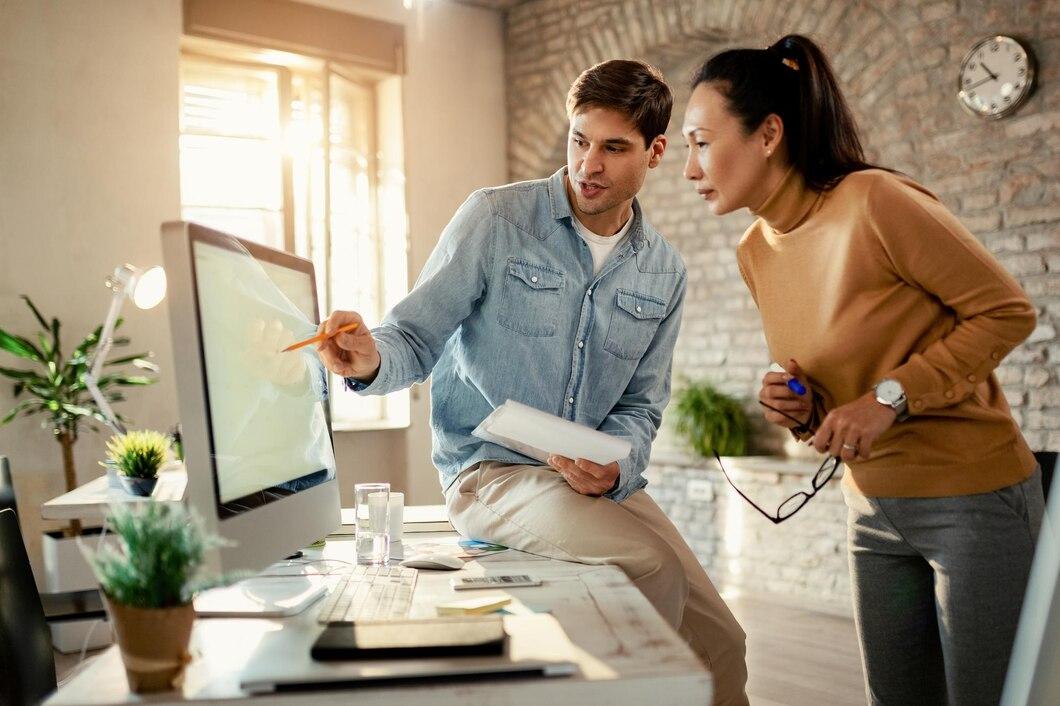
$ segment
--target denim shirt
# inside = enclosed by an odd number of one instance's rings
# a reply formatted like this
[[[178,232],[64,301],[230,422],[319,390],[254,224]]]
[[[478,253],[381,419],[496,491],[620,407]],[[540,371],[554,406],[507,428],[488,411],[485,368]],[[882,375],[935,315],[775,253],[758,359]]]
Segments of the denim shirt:
[[[645,220],[635,199],[630,233],[595,277],[590,249],[574,229],[563,168],[549,178],[476,191],[461,206],[445,230],[411,293],[390,311],[374,333],[382,364],[374,381],[367,385],[347,378],[347,387],[361,394],[386,394],[425,380],[431,374],[433,458],[446,490],[462,471],[483,460],[540,465],[538,461],[471,435],[474,428],[497,407],[510,399],[631,441],[633,450],[620,464],[620,478],[606,497],[619,502],[646,485],[643,475],[669,394],[672,353],[678,333],[687,275],[679,254]]]

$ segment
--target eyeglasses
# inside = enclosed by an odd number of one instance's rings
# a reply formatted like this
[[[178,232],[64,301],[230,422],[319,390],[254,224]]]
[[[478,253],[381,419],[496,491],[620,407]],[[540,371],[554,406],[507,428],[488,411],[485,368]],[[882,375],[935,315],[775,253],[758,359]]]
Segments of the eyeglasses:
[[[811,498],[827,485],[834,476],[840,464],[840,458],[832,456],[825,458],[814,475],[811,484],[812,488],[811,492],[801,491],[796,493],[787,498],[773,514],[768,513],[747,496],[733,481],[724,467],[720,457],[716,451],[712,451],[725,478],[735,491],[748,503],[761,514],[773,523],[778,524],[790,518],[807,504]],[[759,402],[764,406],[798,423],[801,431],[814,431],[801,421],[767,404]]]

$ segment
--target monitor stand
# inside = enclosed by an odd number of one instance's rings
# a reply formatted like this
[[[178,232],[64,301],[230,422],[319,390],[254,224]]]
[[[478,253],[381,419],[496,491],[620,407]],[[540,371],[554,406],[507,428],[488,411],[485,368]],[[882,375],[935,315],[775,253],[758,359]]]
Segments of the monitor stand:
[[[249,617],[253,618],[286,617],[300,613],[327,593],[327,583],[323,577],[294,574],[287,576],[269,575],[253,576],[226,587],[211,589],[198,595],[194,600],[195,613],[201,617]]]

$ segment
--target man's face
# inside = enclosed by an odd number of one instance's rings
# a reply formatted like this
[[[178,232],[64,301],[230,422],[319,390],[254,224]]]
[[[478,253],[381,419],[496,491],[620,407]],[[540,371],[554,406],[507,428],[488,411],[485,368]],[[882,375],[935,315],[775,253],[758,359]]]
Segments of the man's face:
[[[586,107],[571,116],[567,148],[569,193],[573,195],[574,207],[578,213],[593,216],[602,215],[616,209],[624,209],[641,188],[648,169],[657,166],[665,149],[666,136],[657,136],[646,149],[644,139],[632,121],[624,114],[608,108]]]

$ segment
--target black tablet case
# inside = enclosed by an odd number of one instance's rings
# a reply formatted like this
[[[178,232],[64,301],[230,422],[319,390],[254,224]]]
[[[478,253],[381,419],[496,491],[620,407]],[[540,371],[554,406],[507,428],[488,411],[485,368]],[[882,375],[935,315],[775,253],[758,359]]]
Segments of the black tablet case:
[[[461,616],[381,621],[361,621],[349,623],[333,623],[328,625],[312,646],[311,657],[318,661],[445,657],[503,655],[506,649],[507,637],[501,616],[492,614],[481,616]]]

